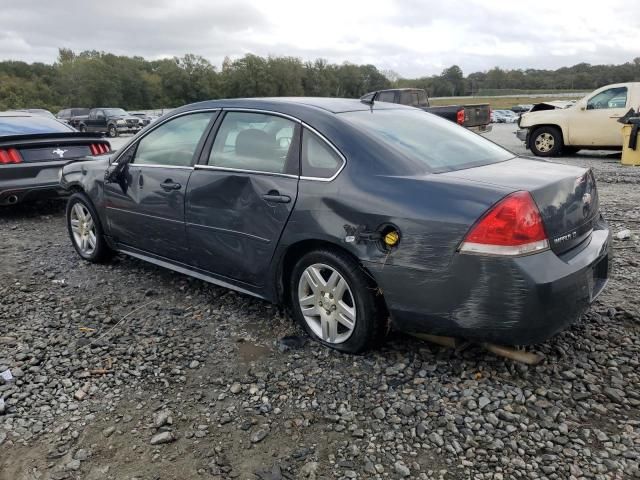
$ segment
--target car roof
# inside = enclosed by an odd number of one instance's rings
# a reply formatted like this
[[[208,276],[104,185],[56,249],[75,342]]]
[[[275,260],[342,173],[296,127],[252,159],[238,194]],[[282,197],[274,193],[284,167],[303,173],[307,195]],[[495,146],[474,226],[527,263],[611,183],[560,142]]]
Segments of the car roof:
[[[371,108],[380,109],[414,109],[411,107],[389,103],[377,102],[373,105],[363,102],[358,99],[335,98],[325,97],[263,97],[261,98],[247,98],[212,100],[189,105],[176,110],[200,108],[245,108],[258,109],[262,108],[286,113],[320,110],[334,114],[346,112],[371,110]]]
[[[0,117],[39,117],[38,115],[25,111],[17,110],[13,110],[15,111],[4,111],[0,112]]]

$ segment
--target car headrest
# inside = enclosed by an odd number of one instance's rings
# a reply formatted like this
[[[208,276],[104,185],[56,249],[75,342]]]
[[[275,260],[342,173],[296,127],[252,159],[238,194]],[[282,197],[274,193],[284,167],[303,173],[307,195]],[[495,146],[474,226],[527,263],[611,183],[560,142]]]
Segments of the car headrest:
[[[259,129],[247,129],[238,133],[236,140],[236,154],[247,157],[270,158],[272,157],[277,147],[275,137]]]

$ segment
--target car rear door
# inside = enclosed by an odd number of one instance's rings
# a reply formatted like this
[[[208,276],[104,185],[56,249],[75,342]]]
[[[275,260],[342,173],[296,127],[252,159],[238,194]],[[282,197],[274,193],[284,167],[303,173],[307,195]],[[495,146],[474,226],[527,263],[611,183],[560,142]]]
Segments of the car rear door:
[[[299,180],[300,126],[298,122],[280,115],[246,111],[227,111],[219,123],[216,133],[207,143],[200,161],[195,167],[188,184],[185,212],[187,237],[192,265],[213,274],[251,285],[262,286],[275,249],[296,201]]]
[[[193,169],[193,164],[199,153],[207,132],[217,115],[216,111],[202,111],[179,115],[162,123],[131,145],[117,161],[127,163],[117,182],[105,183],[105,204],[110,233],[121,248],[138,250],[144,253],[149,253],[179,262],[188,262],[188,252],[184,219],[184,204],[186,188]]]
[[[620,86],[603,89],[591,96],[588,100],[580,102],[573,107],[569,119],[569,133],[570,145],[585,146],[607,146],[616,147],[622,145],[622,126],[617,120],[623,116],[629,107],[628,90],[626,86]]]

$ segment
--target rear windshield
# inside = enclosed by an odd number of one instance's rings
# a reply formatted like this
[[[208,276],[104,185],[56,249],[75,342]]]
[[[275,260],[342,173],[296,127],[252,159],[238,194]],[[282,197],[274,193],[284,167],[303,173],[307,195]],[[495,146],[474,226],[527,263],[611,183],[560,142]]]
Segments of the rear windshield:
[[[57,133],[74,131],[73,129],[62,123],[54,119],[41,116],[0,116],[0,136],[46,133]]]
[[[423,111],[406,109],[390,110],[378,110],[374,109],[341,113],[341,117],[359,129],[371,134],[377,139],[403,156],[423,167],[427,172],[436,173],[452,171],[500,162],[513,158],[514,154],[476,134],[449,121]]]

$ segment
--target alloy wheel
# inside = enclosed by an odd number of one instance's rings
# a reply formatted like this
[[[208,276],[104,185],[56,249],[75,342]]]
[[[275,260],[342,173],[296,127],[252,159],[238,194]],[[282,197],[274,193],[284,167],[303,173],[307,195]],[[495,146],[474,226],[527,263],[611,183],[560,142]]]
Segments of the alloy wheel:
[[[90,256],[95,252],[97,240],[95,223],[90,212],[86,206],[78,202],[73,205],[70,216],[70,224],[75,244],[84,256]]]
[[[554,147],[555,143],[554,136],[545,132],[538,135],[535,140],[535,144],[538,151],[545,153],[550,151]]]
[[[355,329],[356,321],[356,306],[354,296],[345,278],[336,269],[324,264],[313,264],[306,268],[301,276],[298,286],[298,299],[301,311],[306,323],[313,333],[326,342],[336,344],[342,343],[349,339]]]

